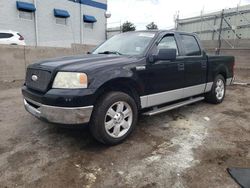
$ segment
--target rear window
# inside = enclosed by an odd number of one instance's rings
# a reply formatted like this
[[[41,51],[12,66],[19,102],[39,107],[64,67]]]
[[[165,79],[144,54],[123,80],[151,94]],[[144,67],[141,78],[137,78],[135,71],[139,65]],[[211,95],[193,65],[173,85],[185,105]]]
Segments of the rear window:
[[[10,38],[14,36],[13,34],[7,33],[0,33],[0,39],[6,38]]]
[[[190,56],[200,56],[201,54],[201,50],[197,41],[195,37],[191,35],[181,35],[181,38],[183,46],[185,51],[185,55]]]

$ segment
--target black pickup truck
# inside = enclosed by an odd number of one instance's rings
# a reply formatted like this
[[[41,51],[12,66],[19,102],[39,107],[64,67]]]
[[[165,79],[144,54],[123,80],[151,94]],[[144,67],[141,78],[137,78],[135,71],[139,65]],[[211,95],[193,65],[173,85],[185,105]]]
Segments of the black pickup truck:
[[[139,31],[120,34],[113,37],[102,44],[98,47],[90,54],[47,60],[30,65],[27,69],[26,80],[22,90],[26,110],[38,118],[49,122],[63,124],[82,124],[89,123],[90,130],[95,138],[100,141],[107,144],[117,144],[124,140],[133,130],[136,125],[139,113],[150,116],[199,101],[204,99],[209,102],[214,104],[221,103],[225,97],[226,86],[232,82],[234,65],[234,57],[226,56],[211,56],[207,55],[196,35],[188,33],[171,31]]]

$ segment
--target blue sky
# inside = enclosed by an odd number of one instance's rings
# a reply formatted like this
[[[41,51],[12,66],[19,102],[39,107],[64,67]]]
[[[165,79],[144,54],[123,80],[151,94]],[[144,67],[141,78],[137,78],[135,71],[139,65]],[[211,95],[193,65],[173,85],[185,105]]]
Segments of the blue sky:
[[[174,17],[177,13],[179,11],[180,18],[184,18],[189,17],[196,16],[200,15],[202,10],[206,13],[215,11],[219,11],[225,8],[230,8],[237,7],[238,4],[243,5],[250,4],[250,0],[176,0],[172,1],[164,0],[108,0],[108,8],[112,15],[108,22],[109,27],[119,26],[121,22],[122,23],[128,20],[134,23],[137,27],[137,29],[145,29],[145,25],[153,21],[158,25],[160,29],[169,29],[174,27]]]

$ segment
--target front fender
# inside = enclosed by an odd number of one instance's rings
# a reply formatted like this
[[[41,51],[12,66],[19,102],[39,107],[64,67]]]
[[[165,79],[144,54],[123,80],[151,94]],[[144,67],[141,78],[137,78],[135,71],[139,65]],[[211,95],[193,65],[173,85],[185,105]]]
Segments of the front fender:
[[[97,89],[107,82],[114,79],[123,78],[127,78],[135,80],[135,78],[134,73],[130,70],[122,68],[121,69],[111,70],[106,70],[98,73],[95,77],[93,77],[89,84],[89,88],[92,89]]]

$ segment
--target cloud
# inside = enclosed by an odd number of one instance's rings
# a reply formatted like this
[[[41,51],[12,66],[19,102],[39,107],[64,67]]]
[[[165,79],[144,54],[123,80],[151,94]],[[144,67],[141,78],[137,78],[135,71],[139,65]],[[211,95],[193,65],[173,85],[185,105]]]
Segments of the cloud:
[[[225,8],[231,8],[236,7],[240,0],[190,0],[186,1],[180,0],[171,1],[163,0],[108,0],[108,4],[109,10],[112,14],[112,17],[108,21],[110,27],[118,26],[121,23],[128,21],[134,22],[138,29],[145,29],[145,25],[153,21],[158,25],[160,29],[169,29],[174,27],[174,17],[179,10],[180,18],[185,18],[200,15],[203,9],[205,13],[208,12],[219,11]],[[241,0],[241,4],[249,4],[250,0]]]

